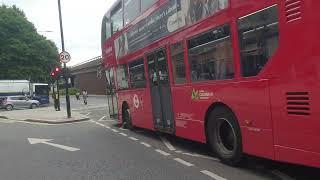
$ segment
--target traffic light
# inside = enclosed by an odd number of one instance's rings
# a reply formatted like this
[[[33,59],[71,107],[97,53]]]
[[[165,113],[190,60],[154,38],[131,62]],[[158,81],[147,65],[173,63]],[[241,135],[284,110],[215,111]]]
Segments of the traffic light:
[[[56,75],[55,72],[51,72],[50,75],[53,79]]]
[[[58,74],[61,72],[61,67],[56,67],[55,69],[55,73]]]
[[[61,71],[61,67],[56,67],[50,74],[51,78],[56,78],[60,75]]]

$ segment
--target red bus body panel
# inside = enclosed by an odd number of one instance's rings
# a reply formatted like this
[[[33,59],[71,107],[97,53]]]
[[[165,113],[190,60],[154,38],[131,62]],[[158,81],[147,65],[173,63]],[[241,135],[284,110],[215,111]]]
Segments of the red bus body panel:
[[[188,27],[184,28],[141,49],[116,60],[114,53],[113,42],[121,33],[117,33],[115,38],[109,40],[104,44],[105,67],[114,67],[120,64],[125,64],[140,57],[145,57],[145,68],[147,67],[146,60],[146,54],[160,48],[166,48],[168,55],[168,59],[175,127],[175,135],[183,138],[206,143],[206,133],[205,128],[206,118],[211,107],[218,103],[228,106],[234,113],[238,119],[241,131],[244,153],[275,160],[312,166],[320,167],[320,82],[320,13],[316,13],[320,8],[320,1],[316,0],[230,0],[229,8]],[[187,40],[196,35],[226,23],[230,24],[231,30],[235,76],[233,80],[210,81],[191,83],[187,49],[185,53],[185,59],[187,79],[187,83],[177,85],[173,83],[172,72],[172,65],[168,45],[183,41],[185,45]],[[276,52],[263,69],[257,76],[248,78],[241,77],[240,58],[236,19],[275,4],[277,4],[279,15],[279,46]],[[119,120],[120,124],[122,120],[122,102],[128,103],[132,117],[133,124],[139,127],[154,130],[149,83],[147,83],[147,87],[142,89],[132,89],[118,91]],[[308,115],[298,115],[290,114],[288,108],[288,102],[292,95],[303,94],[307,97],[310,111]],[[294,22],[288,22],[286,7],[287,1],[298,1],[301,5],[301,18]],[[167,1],[162,0],[157,3],[143,15],[126,27],[122,32],[124,32],[134,24],[143,19]],[[191,98],[193,90],[202,93],[203,99],[195,101]],[[136,95],[139,99],[139,106],[135,106],[134,101]]]

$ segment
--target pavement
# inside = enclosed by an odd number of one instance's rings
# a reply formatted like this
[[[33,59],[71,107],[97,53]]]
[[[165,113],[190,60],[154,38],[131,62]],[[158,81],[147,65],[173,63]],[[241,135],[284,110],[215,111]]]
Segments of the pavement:
[[[21,110],[7,111],[2,111],[0,114],[0,118],[5,119],[21,121],[36,122],[40,123],[57,124],[68,123],[84,121],[91,119],[88,116],[81,114],[78,112],[72,112],[72,117],[70,118],[67,117],[67,113],[65,109],[61,108],[61,111],[56,111],[51,107],[42,107],[44,108],[30,109]]]
[[[66,102],[64,96],[60,97],[61,111],[55,111],[52,103],[46,107],[42,107],[35,109],[15,109],[11,111],[0,110],[0,119],[8,119],[12,120],[32,122],[52,124],[59,124],[86,121],[90,119],[89,117],[80,113],[82,110],[95,109],[100,108],[105,109],[107,108],[106,99],[106,95],[90,95],[88,98],[88,103],[86,106],[81,99],[79,100],[72,96],[70,98],[70,102],[72,111],[71,114],[71,118],[67,118],[66,106]],[[53,100],[50,101],[53,102]]]

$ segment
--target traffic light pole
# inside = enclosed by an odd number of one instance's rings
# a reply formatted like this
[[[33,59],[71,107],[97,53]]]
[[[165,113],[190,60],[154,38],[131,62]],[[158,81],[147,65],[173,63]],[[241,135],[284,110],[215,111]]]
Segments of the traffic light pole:
[[[66,64],[67,63],[62,63],[64,64],[63,66],[65,74],[64,72],[63,76],[65,81],[66,95],[67,110],[67,114],[68,118],[71,118],[71,111],[70,104],[69,87],[67,74],[66,67],[67,69]],[[61,6],[60,0],[58,0],[59,17],[60,25],[61,41],[62,49],[63,53],[65,51],[64,42],[63,25],[62,21]]]

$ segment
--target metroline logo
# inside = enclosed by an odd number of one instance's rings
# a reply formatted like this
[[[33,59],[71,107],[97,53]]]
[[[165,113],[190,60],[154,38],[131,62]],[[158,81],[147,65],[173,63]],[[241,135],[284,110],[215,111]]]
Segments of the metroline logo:
[[[193,89],[192,92],[191,98],[193,101],[202,100],[207,100],[214,96],[213,92],[208,91],[204,90],[197,90]]]
[[[193,89],[192,92],[192,98],[191,96],[192,100],[199,100],[200,99],[199,92],[198,90]]]

